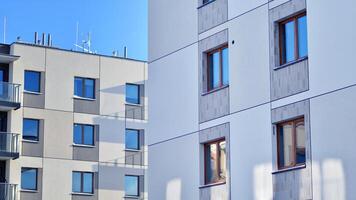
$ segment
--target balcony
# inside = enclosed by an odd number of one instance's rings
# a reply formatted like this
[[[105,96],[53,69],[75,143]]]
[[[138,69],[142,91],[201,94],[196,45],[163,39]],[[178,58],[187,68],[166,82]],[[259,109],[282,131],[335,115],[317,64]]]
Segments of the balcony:
[[[0,132],[0,160],[17,159],[19,156],[19,134],[13,133]]]
[[[3,200],[17,200],[17,186],[16,184],[0,183],[0,199]]]
[[[20,85],[6,82],[0,82],[0,111],[7,111],[20,108],[21,105],[20,100]]]

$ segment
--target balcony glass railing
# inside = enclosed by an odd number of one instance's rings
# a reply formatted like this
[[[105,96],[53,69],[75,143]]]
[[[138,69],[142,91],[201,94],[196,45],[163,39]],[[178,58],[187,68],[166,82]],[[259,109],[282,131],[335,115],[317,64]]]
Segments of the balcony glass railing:
[[[5,101],[15,103],[20,103],[20,84],[9,83],[7,82],[1,82],[0,80],[0,101]]]
[[[16,184],[0,183],[0,199],[3,200],[17,200],[17,186]]]
[[[19,153],[18,149],[19,143],[19,134],[15,133],[0,132],[0,153],[8,153],[10,154],[9,156],[13,157],[11,154],[15,154]]]

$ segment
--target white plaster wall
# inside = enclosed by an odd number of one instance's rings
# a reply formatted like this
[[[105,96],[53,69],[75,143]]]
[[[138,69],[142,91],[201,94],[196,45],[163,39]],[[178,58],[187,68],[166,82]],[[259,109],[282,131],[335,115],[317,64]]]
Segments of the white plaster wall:
[[[268,105],[261,106],[245,111],[232,115],[230,119],[230,125],[231,175],[231,199],[271,200],[272,200],[272,162],[272,141],[271,136],[272,132],[270,114],[270,106]]]
[[[248,0],[250,1],[242,0],[229,0],[228,5],[228,19],[230,19],[240,15],[251,10],[255,9],[255,8],[267,3],[269,1],[267,0]]]
[[[148,144],[150,144],[198,130],[198,48],[197,43],[196,45],[191,46],[150,64],[149,69],[148,89],[149,103],[149,133]]]
[[[235,19],[229,23],[229,55],[230,77],[230,108],[231,112],[234,112],[264,103],[268,102],[270,98],[270,83],[269,60],[269,41],[268,18],[268,6],[266,5],[259,8],[254,11]],[[235,43],[232,44],[233,39]]]
[[[199,200],[199,141],[198,134],[196,133],[191,135],[178,138],[174,140],[154,145],[149,147],[149,168],[148,175],[149,183],[148,188],[149,194],[148,192],[149,199],[160,200]]]
[[[149,62],[165,55],[171,53],[192,43],[197,41],[197,34],[198,30],[197,19],[197,14],[198,0],[181,0],[177,1],[171,0],[150,0],[148,6],[149,11],[148,18],[149,27],[148,34],[148,39],[149,43],[148,47],[149,51]]]
[[[356,199],[356,192],[354,188],[356,181],[353,177],[356,177],[356,172],[355,168],[356,162],[355,146],[356,136],[355,132],[356,128],[356,109],[355,105],[356,99],[356,86],[348,89],[316,98],[311,100],[311,139],[313,171],[313,192],[315,200],[349,200]]]

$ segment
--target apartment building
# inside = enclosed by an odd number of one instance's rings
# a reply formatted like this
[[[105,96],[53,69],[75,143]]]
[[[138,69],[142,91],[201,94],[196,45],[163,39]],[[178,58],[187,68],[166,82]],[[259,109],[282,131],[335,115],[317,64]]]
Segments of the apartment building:
[[[149,199],[158,200],[312,200],[356,200],[356,192],[353,188],[356,184],[355,154],[356,128],[356,71],[354,60],[356,53],[356,29],[353,22],[356,17],[356,1],[350,0],[330,1],[306,0],[149,0],[149,29],[148,92],[149,100],[148,150],[149,154],[148,189]]]
[[[118,199],[147,199],[146,180],[145,174],[147,167],[146,145],[145,132],[147,124],[147,99],[146,94],[147,64],[141,61],[123,58],[71,51],[37,44],[14,43],[10,45],[0,44],[0,143],[0,199],[7,200],[85,200]]]

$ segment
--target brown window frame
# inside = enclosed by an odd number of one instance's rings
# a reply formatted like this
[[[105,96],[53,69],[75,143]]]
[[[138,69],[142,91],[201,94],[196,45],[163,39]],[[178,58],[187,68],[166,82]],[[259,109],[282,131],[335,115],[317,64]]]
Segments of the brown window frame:
[[[211,184],[223,183],[226,182],[226,178],[221,178],[211,182],[208,181],[207,164],[207,152],[208,146],[213,145],[211,144],[216,144],[217,146],[217,152],[220,152],[220,147],[219,143],[224,142],[225,142],[226,145],[226,141],[225,138],[220,138],[220,139],[209,142],[204,144],[204,182],[206,185]],[[217,155],[217,166],[216,168],[218,172],[219,175],[222,170],[221,169],[221,165],[220,161],[221,157],[219,153]]]
[[[304,116],[302,117],[287,121],[276,124],[277,132],[277,161],[278,169],[281,170],[295,167],[299,166],[303,166],[307,163],[301,163],[297,164],[296,159],[297,152],[296,151],[297,148],[296,143],[297,142],[296,138],[296,127],[301,123],[305,126]],[[287,124],[292,125],[292,135],[293,153],[293,160],[291,165],[287,166],[281,166],[280,159],[280,152],[282,151],[284,151],[280,149],[280,127],[282,127]]]
[[[299,44],[298,25],[298,19],[302,17],[307,16],[306,13],[307,15],[306,11],[301,13],[294,16],[279,22],[279,41],[280,65],[282,65],[304,58],[299,56]],[[283,26],[292,21],[294,21],[294,55],[295,59],[292,61],[286,62],[285,53],[285,44],[284,40],[285,36],[285,31]]]
[[[206,54],[207,58],[207,90],[208,92],[216,90],[225,86],[227,86],[223,84],[223,60],[222,51],[225,49],[229,49],[228,44],[225,44],[221,46],[212,50],[207,52]],[[211,63],[211,59],[209,59],[211,55],[212,55],[217,52],[219,52],[219,62],[220,60],[219,67],[220,74],[219,81],[219,86],[215,87],[216,88],[210,86],[210,77],[213,72],[212,73],[210,69]]]

